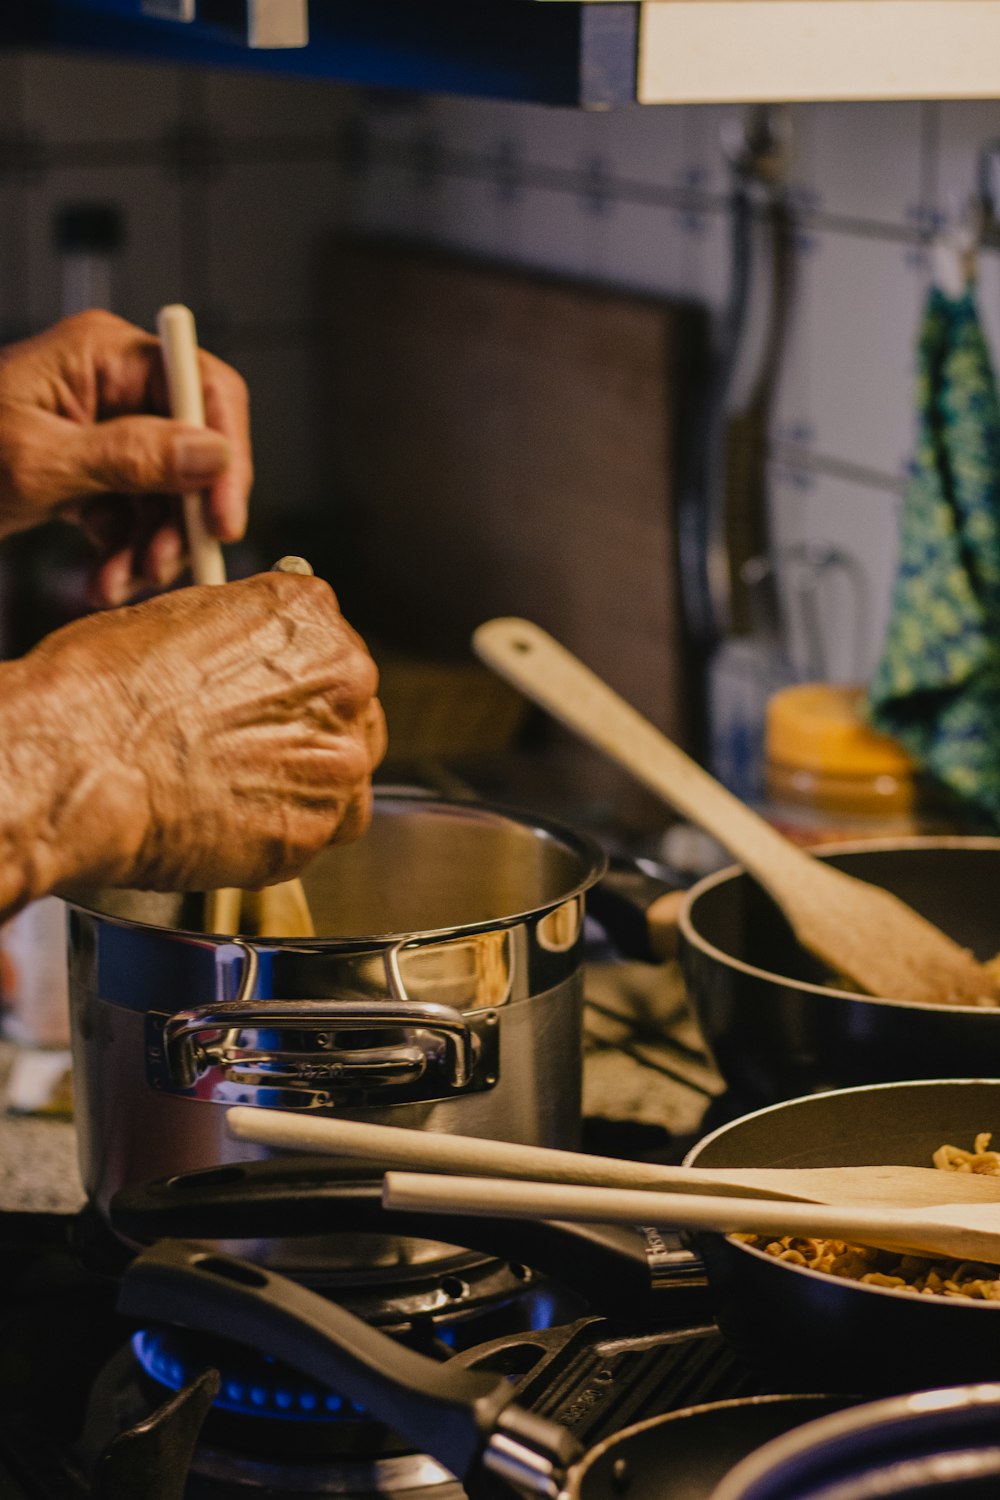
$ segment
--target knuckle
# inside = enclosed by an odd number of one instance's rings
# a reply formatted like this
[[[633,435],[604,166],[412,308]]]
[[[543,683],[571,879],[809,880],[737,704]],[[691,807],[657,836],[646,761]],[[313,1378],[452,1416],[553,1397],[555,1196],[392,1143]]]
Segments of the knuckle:
[[[92,338],[103,337],[113,330],[125,329],[131,326],[118,316],[103,308],[90,308],[65,318],[57,325],[59,329],[73,336],[77,336],[88,341]]]
[[[35,491],[39,468],[38,455],[34,444],[26,434],[18,431],[16,425],[10,430],[5,430],[2,444],[0,444],[0,486],[26,499],[31,499]]]
[[[151,482],[158,482],[165,478],[159,447],[151,435],[143,429],[128,428],[107,432],[104,456],[108,470],[127,486],[142,486]]]

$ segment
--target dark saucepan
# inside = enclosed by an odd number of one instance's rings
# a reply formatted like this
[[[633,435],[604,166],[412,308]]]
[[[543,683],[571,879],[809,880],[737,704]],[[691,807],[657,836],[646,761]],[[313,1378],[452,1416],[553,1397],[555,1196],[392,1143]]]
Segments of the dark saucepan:
[[[736,867],[702,880],[689,894],[680,919],[680,959],[702,1031],[720,1070],[744,1109],[814,1091],[909,1078],[1000,1076],[1000,1010],[877,999],[846,992],[797,942],[778,908],[751,878]],[[824,855],[841,869],[894,892],[985,961],[1000,951],[1000,839],[934,839],[853,846]]]
[[[1000,1379],[1000,1302],[904,1293],[809,1271],[782,1261],[744,1243],[717,1235],[698,1235],[695,1242],[706,1263],[717,1321],[738,1352],[782,1389],[858,1390],[872,1394]],[[878,1164],[931,1165],[932,1151],[945,1142],[969,1150],[977,1133],[994,1131],[1000,1144],[1000,1080],[902,1082],[819,1094],[785,1102],[742,1117],[702,1139],[686,1158],[691,1165],[726,1167],[760,1166],[793,1167]]]
[[[713,1494],[712,1500],[822,1500],[835,1495],[857,1500],[925,1500],[926,1495],[948,1496],[950,1500],[993,1500],[1000,1491],[1000,1385],[990,1384],[898,1396],[818,1418],[770,1441],[736,1465]]]

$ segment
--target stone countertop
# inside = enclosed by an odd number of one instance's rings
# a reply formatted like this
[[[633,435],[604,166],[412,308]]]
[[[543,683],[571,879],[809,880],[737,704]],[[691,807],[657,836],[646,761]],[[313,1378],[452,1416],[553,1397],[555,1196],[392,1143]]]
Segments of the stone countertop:
[[[4,1111],[0,1115],[0,1211],[71,1213],[82,1207],[85,1199],[77,1164],[75,1131],[71,1121],[64,1118],[10,1114]],[[4,1097],[17,1049],[8,1042],[0,1041],[0,1097]]]

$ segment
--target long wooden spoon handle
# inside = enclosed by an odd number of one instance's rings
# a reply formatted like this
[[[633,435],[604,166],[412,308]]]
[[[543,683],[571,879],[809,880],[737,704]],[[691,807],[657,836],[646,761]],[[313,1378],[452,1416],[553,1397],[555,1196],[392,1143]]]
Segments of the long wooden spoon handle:
[[[658,795],[711,834],[767,886],[813,863],[726,789],[550,635],[530,622],[516,618],[497,618],[482,624],[473,635],[473,648],[484,662],[569,728],[613,758]]]
[[[205,426],[204,400],[198,358],[198,348],[194,317],[190,309],[182,304],[171,304],[160,308],[157,323],[166,374],[172,415],[177,419],[195,426]],[[199,584],[225,584],[226,570],[221,546],[208,532],[204,519],[203,498],[200,492],[192,491],[182,496],[186,532],[194,581]]]
[[[770,1184],[765,1188],[717,1170],[707,1173],[688,1167],[651,1164],[521,1144],[331,1118],[306,1118],[288,1111],[265,1110],[236,1106],[226,1112],[228,1132],[239,1139],[271,1147],[379,1162],[381,1166],[406,1167],[427,1171],[506,1177],[520,1180],[636,1188],[673,1187],[689,1191],[697,1186],[723,1192],[730,1190],[754,1196],[783,1196],[784,1190]],[[807,1187],[798,1192],[788,1188],[789,1198],[810,1196]]]
[[[167,381],[171,413],[175,418],[195,426],[205,426],[204,400],[199,365],[195,321],[191,310],[183,304],[170,304],[159,309],[157,324]],[[205,524],[202,493],[194,490],[181,496],[192,576],[196,584],[222,585],[227,581],[225,563],[220,543],[210,536]],[[238,889],[224,888],[206,893],[204,923],[206,930],[213,933],[230,934],[239,932],[242,895]]]
[[[836,1207],[739,1197],[721,1197],[477,1178],[386,1172],[382,1200],[391,1209],[557,1220],[626,1224],[785,1236],[821,1237],[920,1253],[965,1254],[988,1261],[1000,1251],[1000,1233],[973,1229],[947,1222],[947,1209],[938,1215],[907,1210],[851,1206]]]

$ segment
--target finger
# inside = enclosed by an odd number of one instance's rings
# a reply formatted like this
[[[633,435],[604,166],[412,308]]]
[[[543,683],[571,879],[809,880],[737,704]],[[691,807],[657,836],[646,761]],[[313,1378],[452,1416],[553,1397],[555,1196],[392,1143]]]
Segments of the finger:
[[[208,524],[219,541],[235,541],[243,536],[246,526],[249,496],[253,480],[249,414],[249,399],[246,384],[234,370],[210,354],[200,351],[206,423],[226,439],[230,452],[230,462],[209,487],[206,508]]]
[[[125,547],[100,562],[92,572],[88,581],[87,592],[88,601],[94,608],[105,608],[121,605],[129,599],[134,591],[133,574],[133,553],[131,547]]]
[[[99,496],[72,507],[62,507],[61,515],[76,521],[97,550],[102,562],[128,549],[132,554],[130,583],[137,588],[151,585],[162,586],[174,580],[182,565],[183,539],[181,534],[178,503],[167,496]]]
[[[209,487],[228,466],[232,450],[223,434],[157,417],[129,416],[100,422],[89,426],[61,423],[59,461],[49,474],[50,503],[55,504],[85,495],[107,491],[140,494],[180,493]]]
[[[89,498],[81,503],[61,507],[59,513],[62,518],[77,523],[102,560],[106,559],[129,544],[132,536],[133,512],[129,497],[108,494]]]
[[[373,699],[367,712],[365,726],[366,738],[371,759],[371,770],[376,769],[385,756],[388,746],[388,732],[384,712],[379,699]]]
[[[170,520],[158,527],[146,543],[137,559],[137,564],[143,578],[160,587],[164,587],[174,582],[185,566],[185,546],[180,527],[176,520]]]
[[[366,832],[371,820],[373,805],[373,793],[370,783],[366,782],[355,789],[341,819],[330,840],[331,843],[346,843],[354,841]]]

